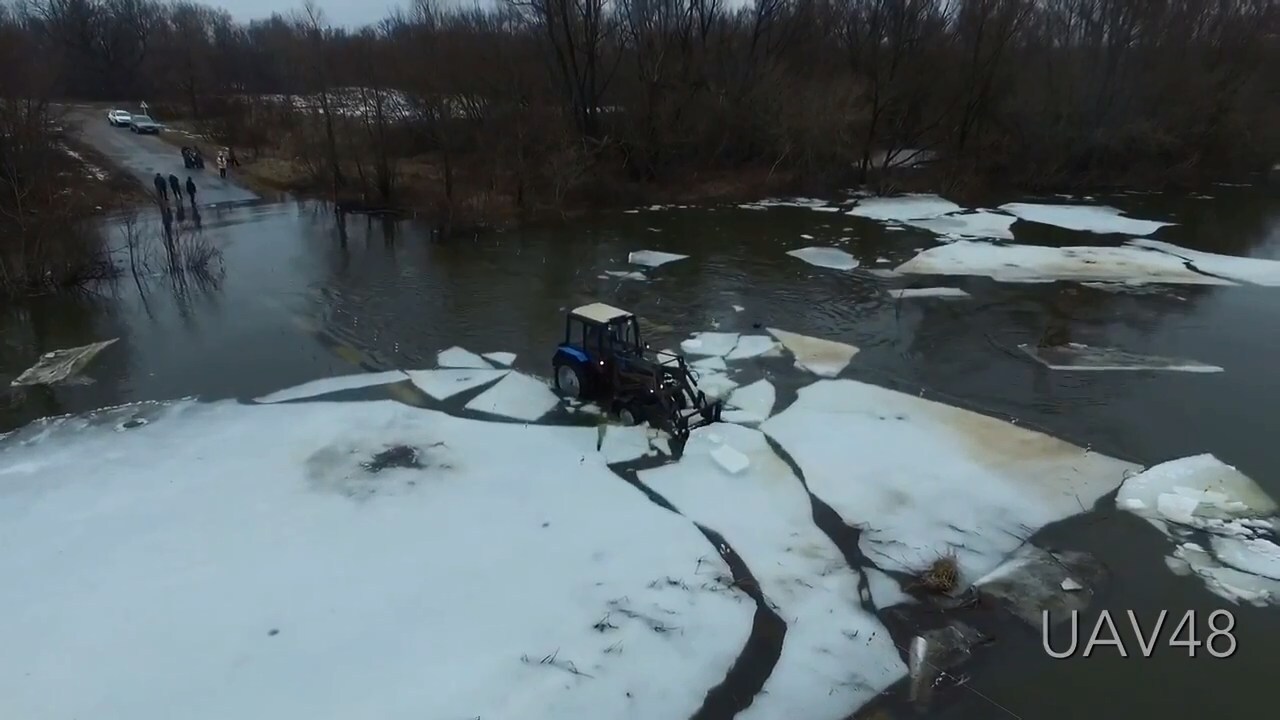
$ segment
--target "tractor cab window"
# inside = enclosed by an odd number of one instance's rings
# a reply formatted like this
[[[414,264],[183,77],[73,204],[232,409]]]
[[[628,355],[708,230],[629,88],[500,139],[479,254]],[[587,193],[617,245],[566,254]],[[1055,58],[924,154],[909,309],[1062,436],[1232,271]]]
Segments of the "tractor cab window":
[[[621,350],[631,350],[636,349],[639,345],[638,331],[637,324],[632,318],[625,321],[616,323],[610,325],[612,345]]]
[[[581,339],[582,347],[589,352],[599,351],[601,347],[601,327],[597,325],[588,323],[581,323]]]

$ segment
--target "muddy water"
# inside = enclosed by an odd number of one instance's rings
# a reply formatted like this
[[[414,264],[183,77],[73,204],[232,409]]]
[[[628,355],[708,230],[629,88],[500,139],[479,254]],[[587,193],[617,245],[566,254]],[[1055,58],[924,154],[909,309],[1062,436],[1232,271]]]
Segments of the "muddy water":
[[[14,377],[43,351],[115,337],[121,340],[90,366],[91,385],[31,389],[0,395],[0,430],[37,418],[127,402],[185,396],[249,398],[312,379],[367,370],[430,366],[436,351],[455,344],[477,351],[516,351],[518,368],[544,375],[567,308],[598,298],[639,312],[653,347],[675,346],[689,331],[773,326],[856,344],[862,350],[845,374],[1020,421],[1103,452],[1146,464],[1211,451],[1280,496],[1280,446],[1273,441],[1280,389],[1273,376],[1280,352],[1280,288],[1177,287],[1135,295],[1065,285],[1003,285],[979,278],[892,280],[813,267],[783,253],[811,244],[843,247],[869,268],[893,266],[936,241],[927,232],[889,232],[876,223],[804,209],[745,210],[726,207],[608,214],[556,231],[511,233],[474,240],[431,242],[424,226],[352,217],[341,227],[323,206],[291,203],[205,210],[204,232],[222,248],[225,273],[206,282],[173,283],[161,278],[124,279],[89,295],[46,298],[0,312],[0,380]],[[952,718],[1025,718],[1130,717],[1141,710],[1171,717],[1257,713],[1274,705],[1259,680],[1270,666],[1266,644],[1280,636],[1278,613],[1235,606],[1239,653],[1225,661],[1162,645],[1154,658],[1052,660],[1043,653],[1036,630],[1010,629],[967,670],[969,682],[940,696],[930,716]],[[1098,609],[1133,610],[1148,624],[1159,610],[1208,612],[1225,605],[1191,579],[1175,577],[1164,568],[1165,539],[1126,513],[1103,510],[1045,530],[1044,537],[1064,548],[1096,551],[1114,574],[1098,608],[1081,622],[1089,629]],[[1226,253],[1280,258],[1280,200],[1256,190],[1214,187],[1211,200],[1135,194],[1097,198],[1144,218],[1177,221],[1156,236],[1174,244]],[[1015,350],[1019,343],[1035,342],[1053,317],[1069,329],[1073,341],[1143,353],[1188,357],[1227,368],[1222,374],[1140,373],[1049,373]],[[648,248],[692,256],[652,271],[648,282],[598,277],[607,270],[625,270],[628,251]],[[1020,223],[1014,228],[1020,242],[1091,245],[1108,239]],[[973,300],[892,300],[883,289],[905,285],[963,287]],[[783,399],[807,379],[798,373],[773,377]]]

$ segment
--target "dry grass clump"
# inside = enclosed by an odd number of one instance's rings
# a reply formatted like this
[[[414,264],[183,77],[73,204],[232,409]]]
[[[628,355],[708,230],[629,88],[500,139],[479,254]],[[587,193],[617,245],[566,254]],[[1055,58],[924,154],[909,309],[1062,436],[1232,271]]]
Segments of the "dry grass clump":
[[[939,557],[928,566],[920,575],[918,585],[929,592],[937,594],[948,594],[954,591],[959,584],[958,562],[955,553],[949,553]]]

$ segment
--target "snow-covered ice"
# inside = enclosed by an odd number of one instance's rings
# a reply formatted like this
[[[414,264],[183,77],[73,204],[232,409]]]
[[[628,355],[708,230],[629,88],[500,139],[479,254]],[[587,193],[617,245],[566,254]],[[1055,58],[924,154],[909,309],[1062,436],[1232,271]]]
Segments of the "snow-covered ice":
[[[710,458],[724,471],[732,475],[740,474],[749,467],[750,461],[747,456],[730,445],[722,444],[710,451]]]
[[[789,625],[779,661],[762,692],[739,717],[754,720],[796,717],[798,712],[815,720],[838,720],[904,675],[906,670],[885,628],[858,604],[858,577],[832,542],[813,524],[811,503],[801,483],[757,431],[731,424],[694,430],[680,462],[640,473],[641,480],[676,506],[691,519],[718,530],[752,570],[762,592]],[[731,447],[748,457],[748,467],[736,474],[725,473],[710,456],[721,446]]]
[[[938,217],[963,210],[961,206],[936,195],[919,194],[888,197],[873,197],[860,200],[855,207],[847,212],[848,215],[883,221],[891,221],[898,222]]]
[[[894,270],[900,274],[961,275],[987,276],[1001,282],[1034,283],[1061,281],[1091,281],[1124,282],[1133,284],[1154,283],[1208,285],[1235,285],[1232,281],[1201,274],[1187,268],[1181,259],[1169,254],[1132,246],[1116,247],[1081,246],[1057,247],[1008,244],[1004,245],[976,241],[962,240],[924,250]]]
[[[774,336],[795,358],[795,366],[820,376],[831,378],[836,377],[859,351],[857,347],[843,343],[799,334],[773,328],[767,328],[768,332]]]
[[[79,373],[102,351],[116,342],[119,338],[113,338],[108,340],[77,347],[55,350],[44,353],[36,363],[22,373],[9,384],[14,387],[33,385],[45,385],[63,383],[89,382],[84,378],[79,377]]]
[[[1025,221],[1051,225],[1071,230],[1104,234],[1121,234],[1137,236],[1145,236],[1174,223],[1138,219],[1125,217],[1120,210],[1107,206],[1021,203],[1007,203],[998,208]]]
[[[1145,239],[1134,239],[1127,243],[1132,246],[1167,253],[1190,262],[1202,272],[1220,276],[1236,281],[1271,287],[1280,286],[1280,261],[1267,259],[1232,256],[1193,250],[1160,241]]]
[[[700,370],[706,370],[722,372],[729,370],[724,357],[716,355],[713,355],[691,362],[690,367]]]
[[[1209,453],[1163,462],[1127,479],[1117,494],[1116,506],[1143,517],[1177,544],[1167,561],[1171,569],[1184,574],[1195,573],[1211,591],[1232,602],[1246,602],[1259,606],[1280,603],[1280,508],[1254,480]],[[1202,544],[1207,535],[1209,547]]]
[[[1064,371],[1174,371],[1196,373],[1216,373],[1224,371],[1222,367],[1203,363],[1195,360],[1136,354],[1114,348],[1096,347],[1075,343],[1046,347],[1023,344],[1018,348],[1049,369]]]
[[[730,361],[741,360],[755,357],[776,355],[780,348],[777,342],[771,337],[767,335],[743,335],[738,340],[732,351],[727,354],[726,359]]]
[[[0,585],[0,694],[11,717],[189,718],[487,718],[690,717],[735,661],[749,632],[756,605],[723,582],[729,570],[689,520],[659,507],[607,469],[595,448],[595,428],[526,426],[461,419],[388,401],[260,405],[179,403],[158,411],[147,425],[118,433],[111,413],[94,423],[72,417],[47,423],[0,444],[0,576],[22,580]],[[378,464],[386,456],[398,458],[400,466]]]
[[[643,425],[628,426],[611,424],[602,427],[603,436],[600,440],[599,451],[607,464],[626,463],[655,453],[653,445],[657,431]]]
[[[776,389],[767,379],[761,379],[753,383],[735,389],[726,401],[727,409],[721,414],[725,421],[737,423],[760,423],[767,419],[771,414],[776,401]]]
[[[1010,240],[1014,237],[1010,226],[1019,219],[1012,215],[982,210],[977,211],[943,215],[936,217],[906,221],[907,225],[927,230],[942,236],[965,238],[992,238]]]
[[[504,351],[496,351],[482,354],[484,358],[498,365],[504,366],[508,367],[512,365],[517,357],[517,353]]]
[[[851,380],[827,380],[800,389],[795,403],[760,426],[796,460],[812,492],[832,506],[851,525],[864,528],[861,547],[881,568],[917,571],[948,551],[956,554],[963,578],[971,580],[992,569],[1031,532],[1048,523],[1079,513],[1123,481],[1125,473],[1138,467],[1004,421],[910,395]]]
[[[505,369],[481,369],[450,368],[433,370],[411,370],[406,372],[413,384],[429,396],[437,400],[445,400],[457,394],[497,380],[509,372]]]
[[[928,288],[915,288],[893,289],[889,290],[890,295],[896,299],[925,298],[940,298],[953,299],[970,298],[969,294],[962,289],[947,287],[930,287]]]
[[[560,399],[543,380],[524,374],[512,371],[502,378],[499,382],[476,397],[466,404],[466,409],[532,422],[537,420],[560,404]]]
[[[836,248],[814,246],[788,251],[787,254],[815,266],[839,270],[851,270],[859,266],[859,261],[847,252]]]
[[[691,338],[681,342],[681,349],[685,354],[701,356],[718,356],[723,357],[732,351],[736,345],[739,337],[738,333],[720,332],[696,332]]]
[[[437,354],[437,366],[444,368],[492,369],[492,365],[481,356],[475,353],[458,346],[455,346],[442,351]]]
[[[687,258],[688,256],[684,255],[652,250],[631,251],[628,258],[628,263],[650,267],[658,267],[665,264]]]
[[[410,379],[404,371],[394,370],[376,373],[364,373],[314,380],[294,387],[281,390],[256,398],[254,402],[268,404],[303,399],[343,391],[399,382]]]
[[[740,305],[734,304],[733,306],[732,304],[732,309],[736,312],[741,312],[745,310],[745,307]]]
[[[702,391],[708,398],[721,399],[728,397],[739,385],[723,373],[707,371],[697,373],[696,383],[698,390]]]

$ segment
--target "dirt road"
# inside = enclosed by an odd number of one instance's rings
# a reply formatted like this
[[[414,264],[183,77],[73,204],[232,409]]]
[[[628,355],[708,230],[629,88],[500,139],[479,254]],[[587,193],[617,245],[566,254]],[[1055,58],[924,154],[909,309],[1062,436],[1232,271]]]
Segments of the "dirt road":
[[[213,158],[206,158],[205,170],[189,170],[184,167],[179,149],[155,136],[137,135],[124,128],[114,127],[107,123],[105,110],[75,108],[68,111],[66,121],[68,129],[76,132],[80,138],[125,171],[137,177],[148,191],[152,189],[154,175],[158,172],[167,178],[170,173],[176,174],[184,186],[188,176],[193,179],[197,187],[198,204],[204,206],[258,200],[259,196],[233,181],[234,168],[230,170],[228,179],[224,180],[219,177]]]

